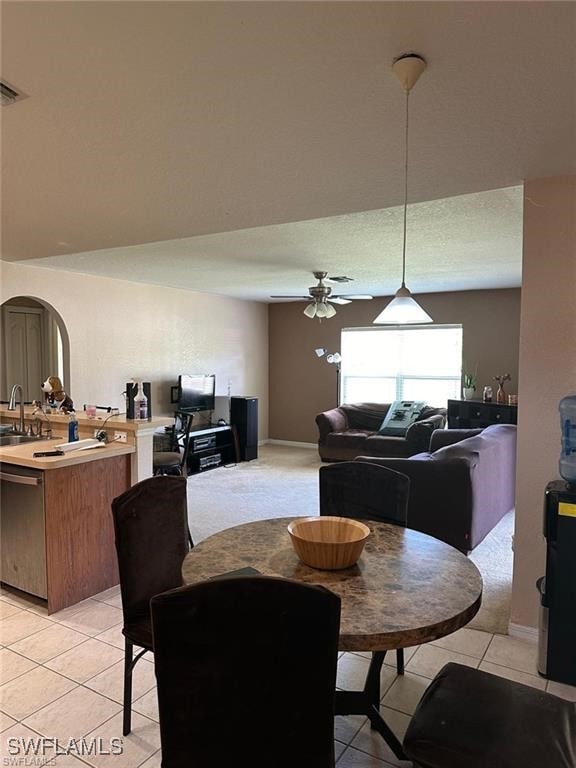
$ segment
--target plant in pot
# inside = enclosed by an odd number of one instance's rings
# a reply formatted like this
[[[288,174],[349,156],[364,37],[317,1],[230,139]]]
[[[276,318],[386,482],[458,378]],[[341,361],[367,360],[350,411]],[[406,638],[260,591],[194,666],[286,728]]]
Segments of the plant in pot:
[[[465,400],[469,400],[473,399],[476,388],[476,374],[464,373],[463,378],[463,397]]]

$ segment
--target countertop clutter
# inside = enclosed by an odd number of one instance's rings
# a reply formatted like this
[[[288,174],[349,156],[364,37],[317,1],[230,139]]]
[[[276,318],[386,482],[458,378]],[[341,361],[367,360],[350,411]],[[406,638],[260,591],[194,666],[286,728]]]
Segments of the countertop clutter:
[[[34,452],[54,451],[57,445],[67,442],[69,417],[65,414],[44,414],[38,415],[32,407],[26,406],[24,410],[24,422],[26,430],[40,415],[43,435],[50,429],[52,434],[51,439],[37,440],[17,445],[0,446],[0,461],[36,469],[54,469],[137,452],[143,438],[151,445],[153,431],[172,422],[170,417],[147,420],[131,420],[123,416],[110,416],[106,414],[90,418],[83,412],[77,413],[79,440],[94,439],[97,432],[106,432],[106,446],[91,449],[66,451],[64,456],[33,457]],[[20,418],[19,409],[9,411],[4,404],[0,409],[0,422],[4,424],[18,423]],[[149,476],[151,472],[151,459],[149,471],[145,468],[140,470],[143,476]],[[143,478],[136,474],[131,480],[135,482]]]
[[[137,420],[127,419],[125,415],[111,416],[106,414],[89,417],[84,411],[80,411],[75,413],[80,428],[91,431],[84,436],[94,437],[94,431],[100,428],[107,430],[118,429],[133,434],[144,430],[153,429],[172,423],[172,416],[143,420]],[[41,414],[44,424],[51,427],[57,434],[66,435],[69,421],[68,415],[61,413]],[[19,409],[9,411],[6,405],[0,405],[0,422],[9,423],[19,420]],[[28,424],[35,419],[35,409],[30,406],[24,406],[24,419]]]

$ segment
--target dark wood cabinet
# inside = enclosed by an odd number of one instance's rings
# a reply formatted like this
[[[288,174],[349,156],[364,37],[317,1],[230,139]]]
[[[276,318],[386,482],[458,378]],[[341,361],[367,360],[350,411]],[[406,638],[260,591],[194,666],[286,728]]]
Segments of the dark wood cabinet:
[[[483,428],[490,425],[500,423],[517,424],[517,406],[476,400],[448,400],[448,428]]]

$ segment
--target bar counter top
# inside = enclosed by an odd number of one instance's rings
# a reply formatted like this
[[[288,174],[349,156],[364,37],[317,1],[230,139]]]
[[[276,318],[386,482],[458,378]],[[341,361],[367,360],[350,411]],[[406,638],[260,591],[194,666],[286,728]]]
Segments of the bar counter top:
[[[68,441],[63,437],[54,437],[48,440],[38,440],[18,445],[0,446],[0,461],[2,465],[8,464],[42,470],[48,470],[71,466],[108,458],[135,453],[136,449],[134,444],[116,442],[107,444],[102,447],[80,450],[70,451],[61,456],[33,458],[33,453],[40,451],[50,451],[55,450],[57,445]]]
[[[95,418],[89,418],[84,411],[76,412],[79,428],[96,429],[103,427],[107,429],[115,429],[131,433],[136,433],[149,430],[153,430],[171,424],[174,416],[159,417],[146,420],[137,420],[127,419],[125,415],[111,416],[104,412],[100,412]],[[55,432],[67,433],[69,418],[65,413],[50,413],[42,416],[44,423],[48,422]],[[19,406],[14,410],[8,410],[7,405],[0,405],[0,422],[7,423],[19,420]],[[24,409],[24,417],[26,422],[34,419],[34,408],[28,404]]]

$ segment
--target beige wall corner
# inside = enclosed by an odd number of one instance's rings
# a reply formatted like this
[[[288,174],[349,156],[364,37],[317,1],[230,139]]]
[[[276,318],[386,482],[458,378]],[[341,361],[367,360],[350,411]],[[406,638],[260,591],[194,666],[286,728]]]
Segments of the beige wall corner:
[[[563,396],[576,392],[576,175],[533,180],[525,183],[523,265],[519,369],[519,410],[515,552],[511,623],[526,627],[537,626],[538,601],[535,580],[544,573],[545,543],[542,532],[543,496],[547,482],[559,477],[560,427],[558,404]]]
[[[175,384],[179,373],[216,373],[216,395],[226,395],[229,384],[231,394],[259,397],[259,439],[268,438],[268,308],[264,303],[239,300],[208,294],[2,262],[1,302],[19,295],[36,297],[47,301],[63,318],[70,340],[70,394],[78,408],[87,403],[124,408],[123,390],[133,376],[152,383],[152,411],[154,416],[170,415],[175,408],[170,403],[170,387]]]

